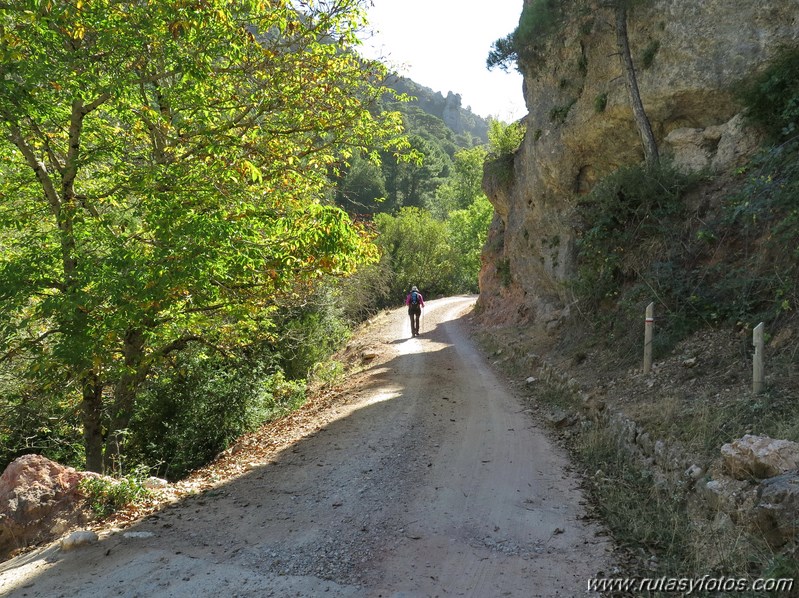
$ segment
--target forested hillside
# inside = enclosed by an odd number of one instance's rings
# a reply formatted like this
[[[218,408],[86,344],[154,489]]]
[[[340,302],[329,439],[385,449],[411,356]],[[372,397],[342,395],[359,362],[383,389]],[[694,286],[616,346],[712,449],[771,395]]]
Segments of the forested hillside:
[[[460,95],[451,91],[445,97],[442,93],[418,84],[407,78],[394,74],[387,79],[386,85],[397,93],[406,95],[411,98],[410,104],[418,107],[425,112],[442,120],[458,137],[459,145],[471,145],[477,140],[483,143],[488,142],[488,134],[489,124],[487,120],[473,113],[470,107],[463,107]]]
[[[488,156],[503,153],[503,145],[512,144],[514,149],[521,141],[521,126],[485,120],[460,107],[460,98],[451,94],[446,98],[409,80],[391,74],[384,83],[398,95],[386,94],[380,104],[380,109],[395,111],[400,115],[408,138],[410,159],[385,152],[375,155],[355,154],[337,181],[335,201],[355,218],[370,223],[377,235],[375,241],[380,249],[381,258],[377,264],[367,266],[343,285],[350,302],[351,318],[358,319],[380,308],[397,304],[413,283],[421,285],[428,297],[477,291],[481,252],[493,211],[482,189],[483,166]]]
[[[235,8],[220,0],[193,5],[181,2],[54,2],[4,5],[0,10],[0,107],[0,306],[0,469],[21,454],[38,453],[73,467],[141,477],[150,473],[176,480],[213,457],[239,435],[301,404],[309,387],[335,381],[342,367],[327,358],[346,340],[351,326],[384,306],[399,304],[408,285],[417,283],[428,296],[476,291],[480,252],[493,211],[480,187],[490,124],[460,107],[459,96],[444,97],[393,75],[357,54],[357,35],[363,20],[360,1],[306,4],[300,14],[285,3],[245,2]],[[508,133],[503,123],[492,123],[495,139]]]

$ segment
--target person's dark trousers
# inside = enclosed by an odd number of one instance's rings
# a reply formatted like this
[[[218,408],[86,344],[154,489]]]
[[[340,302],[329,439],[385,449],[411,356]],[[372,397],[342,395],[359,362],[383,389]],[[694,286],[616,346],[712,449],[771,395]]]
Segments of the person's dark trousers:
[[[421,307],[418,305],[414,306],[410,306],[408,311],[411,321],[411,325],[412,335],[415,336],[419,334],[420,317],[421,313]]]

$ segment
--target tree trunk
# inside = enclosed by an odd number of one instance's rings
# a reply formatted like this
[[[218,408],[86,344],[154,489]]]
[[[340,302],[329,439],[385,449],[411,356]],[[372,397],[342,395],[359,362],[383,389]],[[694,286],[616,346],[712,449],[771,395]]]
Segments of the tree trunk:
[[[84,443],[86,458],[86,470],[103,474],[103,445],[102,422],[102,396],[103,388],[95,374],[88,374],[82,382],[82,416]]]
[[[658,147],[652,131],[651,125],[646,113],[640,96],[635,69],[630,50],[627,29],[627,9],[623,2],[619,2],[615,8],[617,43],[625,76],[625,80],[632,107],[635,122],[642,140],[646,163],[650,166],[656,163],[659,159]]]
[[[114,396],[113,407],[106,444],[105,455],[105,470],[120,472],[123,465],[122,461],[124,449],[123,444],[124,436],[129,426],[133,415],[137,390],[146,376],[146,366],[144,356],[145,337],[140,329],[131,329],[127,333],[123,342],[122,350],[125,368],[114,388]]]

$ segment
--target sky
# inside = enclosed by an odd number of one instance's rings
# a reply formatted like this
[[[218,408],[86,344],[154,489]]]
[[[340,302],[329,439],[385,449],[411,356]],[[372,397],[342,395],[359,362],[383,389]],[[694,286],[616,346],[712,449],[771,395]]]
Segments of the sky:
[[[496,67],[489,72],[486,67],[486,59],[495,40],[505,37],[517,27],[522,10],[523,0],[494,0],[490,2],[474,0],[373,0],[373,5],[368,11],[370,38],[365,40],[361,52],[368,57],[379,59],[390,68],[420,84],[446,96],[449,91],[461,95],[463,107],[484,118],[493,117],[506,122],[517,120],[526,114],[522,89],[522,76],[512,66],[507,73]]]

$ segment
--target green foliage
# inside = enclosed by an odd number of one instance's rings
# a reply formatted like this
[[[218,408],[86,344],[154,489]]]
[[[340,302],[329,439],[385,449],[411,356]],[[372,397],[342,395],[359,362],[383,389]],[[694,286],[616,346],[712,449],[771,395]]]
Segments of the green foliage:
[[[550,111],[549,115],[550,119],[553,123],[559,124],[563,124],[566,120],[571,109],[576,102],[576,98],[569,100],[566,104],[559,106],[553,107]]]
[[[669,237],[678,222],[684,218],[683,194],[697,182],[697,177],[683,175],[666,161],[661,161],[656,167],[636,166],[624,167],[602,180],[591,192],[580,200],[577,210],[586,226],[580,233],[577,246],[578,258],[578,271],[574,286],[575,293],[587,308],[595,309],[603,302],[619,295],[624,284],[634,280],[648,267],[650,255],[659,255],[659,261],[668,261],[669,251],[675,247]]]
[[[344,304],[350,300],[343,291],[331,285],[325,285],[314,293],[303,306],[286,310],[278,322],[279,337],[273,345],[278,364],[287,377],[292,380],[306,379],[310,371],[319,363],[324,361],[347,342],[350,332],[345,315]]]
[[[513,155],[519,148],[524,138],[526,131],[526,126],[521,121],[509,124],[494,119],[489,122],[489,142],[488,159],[497,159]]]
[[[533,49],[540,47],[542,39],[554,32],[560,21],[561,14],[560,3],[555,0],[534,0],[524,4],[518,27],[514,34],[514,40],[519,56],[523,58],[534,53]]]
[[[387,197],[386,182],[381,166],[363,157],[359,153],[354,156],[346,173],[339,181],[336,190],[336,203],[350,213],[369,214],[383,209]]]
[[[489,161],[486,166],[486,173],[496,181],[502,185],[508,186],[513,182],[515,175],[513,155],[508,155]]]
[[[397,302],[403,300],[406,292],[412,285],[418,285],[426,297],[446,295],[452,291],[451,277],[454,267],[451,248],[447,239],[447,228],[445,223],[434,218],[428,211],[418,208],[402,208],[397,215],[379,214],[374,218],[379,235],[376,241],[382,252],[382,258],[391,266],[392,276],[389,286],[391,290],[390,296]]]
[[[288,380],[269,355],[268,348],[252,349],[240,355],[223,356],[196,345],[180,353],[169,365],[165,364],[152,376],[137,399],[138,409],[125,447],[131,461],[160,464],[160,475],[172,480],[180,479],[192,470],[206,463],[242,434],[253,430],[263,423],[294,409],[304,401],[304,382]]]
[[[437,189],[434,197],[427,202],[427,207],[436,218],[446,219],[452,211],[466,209],[483,196],[482,186],[483,166],[488,152],[484,146],[478,146],[473,148],[462,150],[455,154],[450,176]]]
[[[446,222],[448,230],[449,244],[453,251],[453,259],[454,263],[452,284],[453,292],[461,293],[466,292],[475,293],[479,291],[478,276],[481,265],[481,254],[487,238],[488,229],[494,214],[493,207],[485,196],[480,196],[474,200],[468,208],[452,212]]]
[[[327,358],[347,340],[348,329],[343,320],[342,294],[328,284],[312,295],[304,306],[286,308],[273,317],[278,334],[229,355],[221,355],[206,348],[191,346],[176,356],[168,366],[158,370],[138,397],[139,413],[133,424],[126,448],[132,460],[161,464],[162,475],[177,480],[207,462],[242,434],[252,431],[262,424],[285,414],[301,405],[305,397],[305,379],[329,383],[341,369]]]
[[[325,360],[315,364],[309,376],[310,386],[331,386],[343,381],[345,374],[345,368],[344,364],[336,360]]]
[[[352,214],[372,214],[380,212],[395,213],[402,207],[429,207],[438,203],[437,197],[440,189],[451,181],[456,154],[482,146],[487,139],[488,122],[472,114],[469,109],[458,108],[460,133],[456,134],[443,120],[445,112],[460,102],[457,96],[445,97],[404,78],[391,78],[388,83],[398,91],[409,96],[400,101],[388,99],[382,102],[382,108],[395,111],[400,115],[405,129],[408,133],[409,148],[405,154],[398,155],[393,151],[378,152],[381,164],[364,164],[365,157],[354,155],[349,164],[342,169],[343,175],[337,180],[336,203]],[[452,205],[446,209],[457,209]]]
[[[496,67],[500,68],[503,72],[508,72],[510,66],[518,60],[518,55],[515,43],[515,37],[513,32],[504,37],[498,39],[494,42],[486,60],[486,66],[489,71]]]
[[[526,127],[521,121],[509,124],[493,119],[489,124],[489,144],[487,172],[502,184],[508,184],[513,180],[514,172],[514,157],[524,138]]]
[[[684,209],[681,198],[702,176],[683,177],[667,166],[655,172],[637,168],[624,169],[601,183],[577,207],[585,225],[578,240],[578,273],[572,285],[584,313],[591,313],[605,337],[624,353],[639,342],[636,325],[645,306],[654,299],[659,320],[655,344],[655,355],[664,354],[685,336],[703,326],[740,325],[761,321],[772,328],[795,315],[799,302],[799,215],[796,198],[799,194],[799,143],[789,142],[759,152],[745,169],[739,180],[739,189],[725,198],[718,210],[694,220]]]
[[[799,193],[799,143],[794,141],[764,150],[752,160],[742,186],[738,192],[730,196],[724,207],[723,217],[716,230],[710,232],[716,240],[733,233],[745,243],[759,243],[760,251],[743,258],[738,269],[727,269],[715,278],[723,283],[718,285],[728,303],[738,307],[738,313],[730,315],[739,318],[747,314],[765,321],[773,321],[799,307],[799,224],[799,209],[796,198]]]
[[[210,0],[189,14],[177,2],[120,3],[125,10],[110,12],[102,1],[38,3],[27,12],[12,6],[1,9],[0,67],[7,75],[0,83],[0,301],[0,358],[9,390],[0,401],[0,442],[3,460],[33,450],[77,466],[85,456],[91,468],[140,462],[159,463],[172,480],[207,461],[239,434],[302,401],[304,378],[328,369],[317,365],[346,337],[345,321],[360,319],[380,305],[398,302],[396,277],[418,276],[428,294],[476,286],[477,249],[490,208],[479,189],[482,149],[457,155],[478,137],[454,134],[441,119],[369,82],[384,80],[385,69],[348,52],[361,19],[360,0],[305,5],[301,16],[285,3],[228,3]],[[422,216],[424,237],[378,263],[368,230],[325,202],[334,197],[351,212],[393,211],[408,205],[439,205],[441,218],[453,215],[453,225]],[[106,446],[78,446],[84,429],[94,429]],[[420,249],[422,270],[406,267],[403,255]],[[270,35],[242,35],[244,24]],[[413,148],[403,134],[403,124],[414,132]],[[328,176],[339,176],[339,187],[332,191]],[[86,409],[92,396],[100,400],[97,409]]]
[[[660,42],[657,40],[652,40],[646,47],[642,52],[641,56],[640,65],[642,69],[647,69],[651,67],[654,61],[654,59],[660,47]]]
[[[594,109],[596,113],[600,113],[604,112],[607,106],[607,102],[608,96],[606,92],[604,92],[598,95],[597,95],[594,101]]]
[[[767,132],[773,140],[783,140],[796,135],[799,130],[799,47],[789,47],[781,50],[768,68],[751,82],[741,87],[740,97],[745,106],[748,118]]]
[[[560,3],[555,0],[534,0],[524,4],[518,27],[509,35],[494,42],[486,62],[488,70],[498,67],[506,72],[513,62],[523,60],[533,64],[541,58],[544,45],[549,37],[557,28],[562,16]]]
[[[422,207],[435,193],[437,187],[441,185],[449,173],[451,166],[451,158],[437,142],[420,135],[410,135],[410,146],[419,154],[419,161],[399,161],[393,164],[387,159],[386,166],[393,166],[394,170],[387,179],[387,188],[391,204],[397,207]]]
[[[441,116],[432,114],[422,107],[414,104],[397,104],[396,108],[402,115],[405,129],[411,136],[411,142],[413,147],[413,139],[422,140],[451,158],[457,150],[464,148],[460,144],[453,130],[443,121],[443,107]]]
[[[102,519],[127,506],[146,499],[150,492],[143,483],[147,476],[147,468],[141,468],[126,476],[115,479],[106,477],[88,477],[81,480],[79,487],[87,496],[91,508],[95,515]]]
[[[377,215],[375,222],[379,235],[377,242],[384,256],[379,263],[367,266],[341,284],[345,318],[351,321],[361,321],[383,307],[394,306],[410,284],[419,284],[429,298],[433,294],[472,292],[477,291],[477,281],[480,265],[480,254],[494,210],[482,191],[483,168],[487,153],[485,145],[457,151],[447,169],[447,176],[439,179],[433,195],[427,194],[424,208],[414,209],[404,208],[394,215]],[[498,143],[519,144],[509,135],[500,136],[507,126],[491,121]],[[511,130],[523,136],[523,128],[514,125]]]
[[[46,392],[28,383],[9,367],[0,365],[0,472],[16,458],[24,454],[37,453],[62,464],[78,468],[84,464],[83,440],[77,405],[69,399],[69,393],[54,388]]]
[[[458,140],[452,131],[438,118],[425,112],[416,106],[401,106],[403,120],[409,133],[409,155],[397,155],[392,152],[382,152],[379,165],[364,162],[362,158],[355,157],[344,175],[337,183],[336,202],[351,213],[370,214],[381,212],[394,213],[402,207],[414,206],[420,207],[433,198],[438,188],[449,176],[452,166],[452,156],[460,149]]]
[[[382,251],[381,265],[367,269],[367,276],[380,285],[372,285],[376,289],[391,289],[388,294],[383,293],[372,299],[371,306],[394,305],[411,285],[418,284],[428,298],[437,295],[476,291],[481,252],[493,213],[493,208],[482,191],[483,164],[488,151],[483,146],[479,146],[456,153],[450,176],[439,188],[434,198],[428,201],[429,209],[404,208],[395,216],[380,213],[374,220],[379,233],[377,242]],[[502,125],[491,121],[489,136],[508,147],[515,142],[508,131],[524,134],[520,127]]]
[[[764,579],[788,579],[795,580],[799,578],[799,562],[793,555],[785,554],[772,554],[765,564],[761,577]]]
[[[103,1],[34,3],[0,10],[0,68],[5,74],[0,83],[0,282],[0,357],[13,358],[28,380],[71,390],[70,402],[100,397],[101,409],[87,409],[85,424],[107,438],[106,456],[135,415],[137,390],[164,360],[194,342],[229,350],[248,343],[269,328],[269,315],[275,305],[302,301],[322,277],[347,275],[377,255],[362,231],[341,210],[320,203],[329,187],[328,173],[359,150],[403,152],[407,145],[397,113],[370,114],[366,109],[389,91],[369,82],[381,80],[382,67],[339,49],[351,46],[362,17],[359,0],[309,6],[301,16],[287,3],[231,3],[213,0],[196,5],[188,16],[181,2],[123,2],[113,11]],[[102,468],[96,445],[86,452],[92,469]],[[245,33],[251,26],[270,35],[255,36]]]
[[[344,316],[348,322],[357,323],[364,321],[377,313],[380,309],[391,306],[397,306],[397,297],[392,294],[391,284],[394,276],[389,259],[384,258],[377,263],[368,265],[359,269],[355,275],[341,281],[340,288],[342,307]]]

